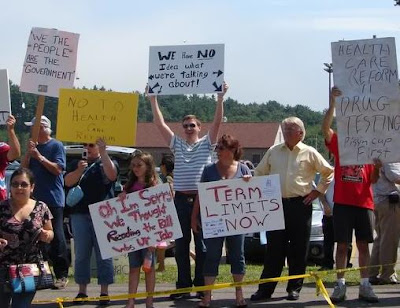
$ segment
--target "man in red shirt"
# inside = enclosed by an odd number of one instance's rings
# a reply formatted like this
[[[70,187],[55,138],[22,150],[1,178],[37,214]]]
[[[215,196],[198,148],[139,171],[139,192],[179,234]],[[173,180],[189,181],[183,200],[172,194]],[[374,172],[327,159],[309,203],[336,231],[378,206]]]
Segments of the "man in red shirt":
[[[334,236],[337,243],[336,258],[336,269],[345,269],[347,262],[347,247],[352,241],[352,236],[353,230],[355,230],[356,242],[359,253],[359,267],[365,267],[369,265],[370,254],[368,244],[373,241],[373,215],[374,205],[371,184],[376,182],[379,177],[379,172],[380,162],[376,161],[376,165],[360,165],[342,166],[340,162],[338,143],[338,136],[331,128],[335,106],[335,98],[342,95],[341,91],[337,88],[333,86],[330,96],[330,100],[329,107],[323,120],[322,129],[325,139],[326,145],[335,158],[334,207],[333,211],[334,223]],[[378,298],[374,293],[371,286],[367,269],[360,269],[361,280],[359,292],[359,299],[369,302],[378,302]],[[346,297],[346,289],[344,273],[337,273],[337,279],[331,299],[335,303],[344,301]]]
[[[14,130],[15,125],[16,121],[14,115],[9,115],[9,116],[6,122],[8,139],[9,144],[0,141],[0,201],[1,201],[7,198],[7,189],[5,179],[5,171],[7,166],[9,162],[14,160],[20,156],[21,154],[20,148],[20,144]]]

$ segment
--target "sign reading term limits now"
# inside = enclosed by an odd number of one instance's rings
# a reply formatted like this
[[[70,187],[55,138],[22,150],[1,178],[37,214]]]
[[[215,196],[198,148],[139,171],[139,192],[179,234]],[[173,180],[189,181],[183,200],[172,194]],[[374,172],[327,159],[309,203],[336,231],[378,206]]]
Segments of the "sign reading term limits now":
[[[150,46],[149,59],[148,95],[191,94],[220,93],[223,91],[224,69],[224,44],[214,44],[210,45],[189,45],[167,46]]]

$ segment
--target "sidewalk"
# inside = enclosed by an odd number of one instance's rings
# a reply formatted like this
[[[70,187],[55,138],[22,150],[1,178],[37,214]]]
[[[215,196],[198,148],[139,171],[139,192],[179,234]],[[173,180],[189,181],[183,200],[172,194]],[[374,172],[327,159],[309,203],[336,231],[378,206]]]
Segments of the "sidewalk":
[[[316,296],[315,283],[309,283],[305,284],[300,294],[300,299],[297,301],[286,301],[287,292],[285,291],[286,283],[279,283],[272,299],[265,302],[252,302],[248,299],[256,290],[258,286],[244,286],[243,291],[249,307],[329,307],[322,295]],[[400,307],[400,285],[384,285],[382,286],[374,286],[374,290],[381,302],[374,304],[369,304],[358,300],[358,286],[349,286],[347,289],[347,300],[336,306],[341,307]],[[41,300],[54,299],[58,297],[66,297],[73,298],[76,296],[78,288],[74,283],[70,283],[65,290],[46,290],[37,292],[35,300]],[[234,307],[234,288],[213,291],[213,296],[212,307]],[[170,301],[167,296],[154,298],[154,307],[158,307],[162,308],[169,307],[197,307],[199,300],[194,297],[186,300]],[[127,290],[127,284],[114,284],[110,286],[110,295],[126,294]],[[89,296],[99,296],[99,286],[91,284],[88,289]],[[158,284],[155,291],[168,290],[174,289],[175,284]],[[116,301],[111,301],[108,307],[124,307],[126,300],[118,300]],[[90,308],[97,307],[106,307],[100,306],[95,302],[91,302],[83,305],[75,305],[74,307]],[[58,307],[57,304],[34,304],[33,308],[43,308]],[[143,299],[137,299],[135,307],[145,307]],[[332,292],[333,285],[327,285],[328,293]],[[139,284],[139,291],[143,292],[144,284]],[[65,303],[63,307],[71,307],[73,303]]]

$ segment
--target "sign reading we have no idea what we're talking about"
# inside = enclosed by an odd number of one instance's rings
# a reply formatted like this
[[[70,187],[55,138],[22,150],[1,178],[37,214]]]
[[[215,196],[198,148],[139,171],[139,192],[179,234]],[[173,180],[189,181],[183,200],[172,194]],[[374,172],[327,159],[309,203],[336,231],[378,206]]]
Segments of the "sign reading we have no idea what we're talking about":
[[[149,53],[148,95],[198,94],[215,93],[222,93],[223,89],[224,73],[224,44],[209,44],[207,45],[188,45],[166,46],[151,46]]]

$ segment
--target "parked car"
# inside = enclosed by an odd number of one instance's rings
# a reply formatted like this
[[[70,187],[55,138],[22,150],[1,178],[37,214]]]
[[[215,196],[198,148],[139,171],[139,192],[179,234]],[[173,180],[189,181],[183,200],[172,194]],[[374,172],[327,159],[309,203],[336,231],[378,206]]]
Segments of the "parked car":
[[[311,228],[310,241],[308,253],[308,263],[311,265],[321,265],[321,262],[324,256],[323,251],[323,239],[322,222],[323,212],[318,199],[315,199],[313,202],[312,224]],[[264,257],[265,245],[260,245],[260,233],[250,233],[245,235],[245,256],[246,260],[258,262],[262,262]]]

